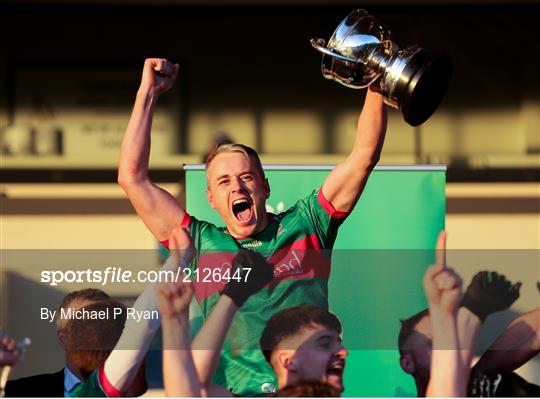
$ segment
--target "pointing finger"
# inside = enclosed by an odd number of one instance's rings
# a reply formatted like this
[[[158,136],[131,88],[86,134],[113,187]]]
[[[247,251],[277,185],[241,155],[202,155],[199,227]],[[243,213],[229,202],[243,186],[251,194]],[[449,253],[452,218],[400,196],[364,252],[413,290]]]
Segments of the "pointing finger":
[[[446,231],[442,230],[439,234],[437,241],[436,252],[436,259],[435,264],[439,267],[437,268],[442,269],[446,268],[446,240],[447,236]]]

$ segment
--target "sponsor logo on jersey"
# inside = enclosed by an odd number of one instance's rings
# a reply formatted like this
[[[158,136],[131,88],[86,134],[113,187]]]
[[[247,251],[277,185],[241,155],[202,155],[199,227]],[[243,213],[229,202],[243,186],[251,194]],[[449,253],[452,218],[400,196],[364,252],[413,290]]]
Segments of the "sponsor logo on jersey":
[[[285,258],[281,259],[278,263],[274,265],[274,277],[278,277],[292,275],[302,274],[304,271],[302,266],[301,261],[297,254],[295,250],[291,250]]]
[[[263,246],[263,242],[258,240],[256,240],[240,245],[244,248],[256,248],[261,246],[262,244]]]

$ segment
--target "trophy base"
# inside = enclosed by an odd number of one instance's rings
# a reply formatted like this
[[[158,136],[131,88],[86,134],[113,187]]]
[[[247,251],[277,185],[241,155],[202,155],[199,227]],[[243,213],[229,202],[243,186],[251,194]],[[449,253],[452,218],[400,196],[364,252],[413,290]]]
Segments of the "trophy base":
[[[451,58],[443,53],[431,52],[425,50],[421,50],[415,54],[407,64],[399,81],[395,89],[396,98],[399,98],[399,108],[406,122],[412,126],[417,126],[423,123],[433,114],[440,104],[448,87],[453,71],[453,64]]]

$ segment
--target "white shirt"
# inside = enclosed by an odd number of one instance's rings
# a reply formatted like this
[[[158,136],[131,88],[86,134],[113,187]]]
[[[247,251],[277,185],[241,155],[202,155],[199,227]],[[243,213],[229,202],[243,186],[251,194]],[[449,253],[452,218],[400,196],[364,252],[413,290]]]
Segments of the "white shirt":
[[[64,367],[64,397],[70,397],[75,387],[82,383],[82,382],[68,367]]]

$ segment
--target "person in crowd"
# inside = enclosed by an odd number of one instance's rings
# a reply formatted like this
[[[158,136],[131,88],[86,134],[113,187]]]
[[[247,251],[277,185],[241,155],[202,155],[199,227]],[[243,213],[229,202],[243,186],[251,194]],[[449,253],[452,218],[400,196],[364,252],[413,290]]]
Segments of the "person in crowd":
[[[65,336],[67,319],[59,317],[62,309],[78,309],[96,302],[109,299],[109,295],[103,291],[98,289],[82,289],[67,294],[59,303],[56,310],[56,324],[57,328],[56,335],[57,341],[59,345],[65,353],[65,366],[60,370],[53,373],[36,375],[9,381],[6,386],[6,396],[13,397],[65,397],[69,396],[75,386],[84,381],[84,371],[78,368],[75,362],[66,350],[66,341]]]
[[[481,357],[472,370],[472,380],[470,386],[470,396],[525,397],[540,397],[540,386],[530,383],[513,371],[526,363],[540,352],[540,306],[532,310],[521,315],[511,322]]]
[[[304,381],[317,381],[329,384],[340,394],[344,391],[343,375],[345,367],[345,360],[348,355],[341,338],[342,328],[341,323],[335,315],[325,309],[311,305],[299,305],[280,311],[271,318],[266,325],[260,339],[260,345],[266,359],[276,374],[278,391],[289,385],[294,385]]]
[[[74,389],[70,396],[75,397],[103,397],[138,396],[144,392],[136,392],[138,387],[146,354],[153,338],[160,324],[160,318],[153,315],[158,314],[155,284],[149,284],[136,300],[132,308],[132,314],[144,314],[150,317],[127,317],[122,333],[104,362],[96,369],[92,370],[88,378]],[[160,270],[161,276],[170,271],[175,275],[179,268],[185,268],[192,259],[194,255],[189,234],[183,228],[179,227],[173,231],[170,240],[172,253]]]
[[[426,390],[426,397],[463,397],[466,391],[466,381],[468,377],[469,367],[464,367],[458,333],[457,311],[461,294],[462,280],[454,270],[446,266],[446,234],[443,230],[438,237],[435,265],[429,266],[424,275],[423,282],[425,295],[428,303],[431,321],[433,347],[431,353],[431,371]]]
[[[96,315],[103,314],[109,315],[105,318],[95,318],[87,317],[70,319],[65,323],[64,332],[64,341],[66,356],[70,359],[70,363],[78,372],[81,377],[81,382],[86,381],[92,372],[103,364],[118,341],[123,330],[126,320],[126,306],[122,303],[111,298],[107,298],[81,307],[80,310]]]
[[[517,351],[508,350],[506,353],[493,349],[486,352],[471,372],[472,377],[467,389],[467,396],[529,396],[537,387],[511,372],[534,356],[535,334],[530,332],[534,331],[535,321],[532,311],[515,320],[503,333],[491,348],[498,348],[501,342],[509,349],[508,336],[520,337],[514,343],[521,342],[515,346]],[[460,338],[460,349],[462,366],[470,368],[472,355],[476,346],[475,339],[481,325],[488,315],[509,308],[519,296],[520,283],[512,284],[504,276],[495,272],[481,271],[474,276],[463,298],[457,315],[458,321],[458,334]],[[398,340],[398,345],[400,352],[400,364],[403,370],[414,378],[418,396],[425,396],[432,369],[432,339],[433,331],[430,311],[426,309],[403,321],[401,327]],[[519,350],[521,343],[523,351]],[[516,324],[521,327],[515,329]],[[514,335],[519,329],[519,333]]]
[[[165,392],[167,396],[218,396],[225,397],[232,396],[232,393],[223,387],[212,383],[212,378],[217,368],[223,343],[236,313],[248,299],[271,281],[273,277],[272,267],[259,253],[246,249],[241,249],[232,264],[231,273],[242,269],[241,279],[231,279],[223,290],[214,308],[191,344],[189,338],[189,305],[193,291],[191,283],[186,283],[184,277],[176,282],[162,282],[156,286],[160,313],[162,318],[163,348],[163,367]],[[249,273],[245,272],[248,265],[253,268]],[[178,376],[185,377],[180,380]]]

